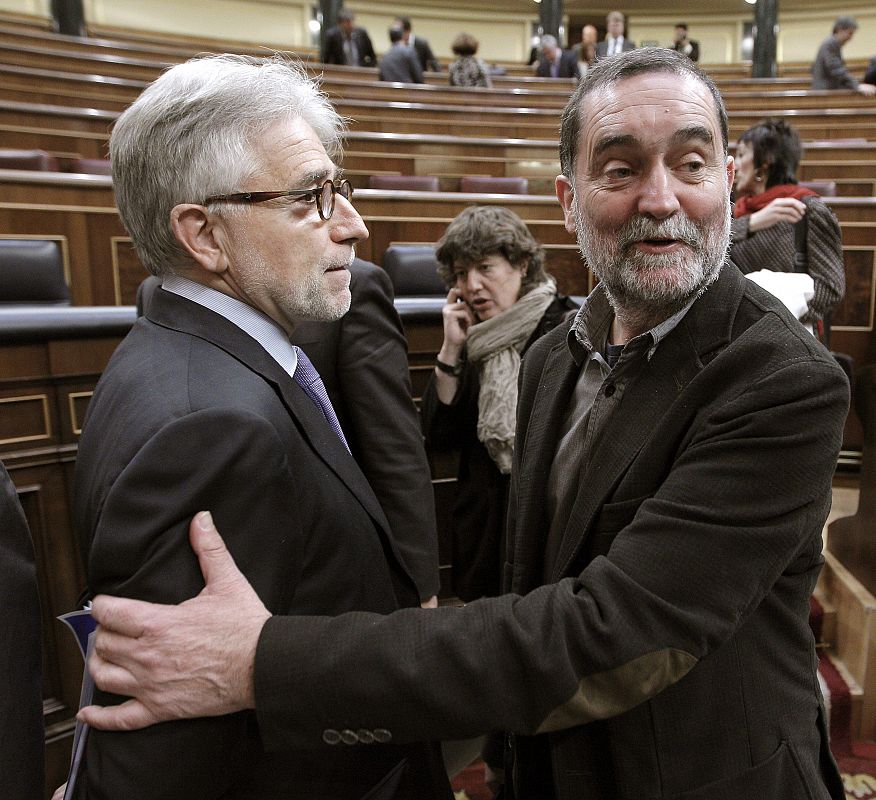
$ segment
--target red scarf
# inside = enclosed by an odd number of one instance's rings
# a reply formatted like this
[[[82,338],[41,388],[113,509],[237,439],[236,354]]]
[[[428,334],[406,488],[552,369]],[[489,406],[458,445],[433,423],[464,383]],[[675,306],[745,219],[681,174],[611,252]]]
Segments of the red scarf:
[[[737,218],[749,215],[764,208],[775,199],[789,197],[801,200],[806,197],[817,196],[816,192],[796,184],[782,184],[773,187],[758,195],[747,195],[737,199],[734,207],[733,216]]]

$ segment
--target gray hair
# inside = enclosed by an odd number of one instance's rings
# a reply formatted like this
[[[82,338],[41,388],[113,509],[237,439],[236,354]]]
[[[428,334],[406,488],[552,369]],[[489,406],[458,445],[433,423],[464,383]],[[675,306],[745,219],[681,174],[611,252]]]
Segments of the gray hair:
[[[725,154],[728,143],[728,126],[727,115],[722,98],[714,82],[685,55],[670,49],[652,47],[636,49],[609,59],[600,60],[586,72],[564,110],[562,115],[560,127],[560,160],[562,173],[574,184],[574,180],[578,146],[582,124],[582,106],[587,96],[607,86],[639,74],[663,72],[683,77],[690,76],[701,82],[709,91],[714,101]]]
[[[625,21],[625,17],[623,13],[615,10],[608,13],[606,17],[607,22],[614,20],[618,20],[623,23]]]
[[[312,127],[332,161],[340,158],[344,123],[325,96],[300,65],[275,56],[270,58],[223,55],[196,58],[171,68],[150,85],[118,119],[109,142],[117,209],[143,264],[155,275],[170,273],[191,262],[174,235],[169,222],[173,207],[185,203],[202,204],[208,196],[246,190],[245,184],[261,167],[257,142],[276,123],[301,118]]]
[[[540,37],[540,43],[542,47],[549,46],[554,47],[558,47],[558,40],[552,35],[547,34]]]
[[[840,16],[835,22],[833,28],[833,34],[843,30],[857,30],[858,25],[855,19],[850,16]]]

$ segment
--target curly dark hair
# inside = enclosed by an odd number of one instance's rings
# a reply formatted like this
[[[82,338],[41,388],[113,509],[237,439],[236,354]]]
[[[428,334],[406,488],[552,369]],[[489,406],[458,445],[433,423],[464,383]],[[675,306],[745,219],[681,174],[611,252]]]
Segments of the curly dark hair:
[[[450,224],[436,246],[436,255],[439,265],[437,272],[448,288],[454,285],[456,269],[466,267],[494,254],[500,254],[516,269],[523,271],[521,290],[522,296],[549,277],[544,269],[545,254],[542,246],[537,242],[521,219],[507,208],[494,206],[471,206],[460,213]]]
[[[798,132],[781,119],[770,118],[759,122],[744,132],[739,138],[738,142],[747,144],[751,149],[755,169],[766,169],[766,189],[779,185],[797,183],[796,173],[804,150]]]

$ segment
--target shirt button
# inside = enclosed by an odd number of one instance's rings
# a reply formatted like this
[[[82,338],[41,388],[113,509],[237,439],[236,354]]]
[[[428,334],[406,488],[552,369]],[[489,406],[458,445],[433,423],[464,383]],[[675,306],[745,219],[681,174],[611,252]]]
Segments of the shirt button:
[[[605,387],[604,396],[608,398],[612,396],[615,392],[615,388],[616,388],[614,384],[610,384]]]
[[[373,731],[374,740],[378,743],[383,744],[388,743],[392,739],[392,735],[390,731],[382,728],[378,728]]]
[[[322,738],[325,743],[329,745],[336,745],[341,741],[341,737],[340,733],[336,730],[332,729],[326,729],[323,733]]]

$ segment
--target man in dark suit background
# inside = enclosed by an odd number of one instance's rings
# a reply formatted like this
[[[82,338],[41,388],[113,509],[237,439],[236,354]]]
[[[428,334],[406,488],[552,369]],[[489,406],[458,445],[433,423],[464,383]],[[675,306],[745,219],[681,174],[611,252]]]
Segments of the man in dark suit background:
[[[119,118],[110,142],[118,209],[145,266],[162,280],[148,307],[109,361],[89,406],[76,464],[74,521],[87,549],[88,589],[156,601],[182,601],[197,594],[204,584],[185,535],[193,512],[208,505],[217,521],[238,531],[230,546],[267,607],[280,614],[385,612],[420,603],[419,589],[376,497],[358,467],[316,370],[289,338],[303,321],[337,321],[350,306],[349,270],[356,244],[368,235],[334,159],[339,153],[343,122],[301,68],[279,60],[228,56],[197,59],[164,72]],[[266,734],[254,714],[221,715],[130,734],[90,733],[81,796],[91,798],[277,798],[294,796],[357,800],[373,789],[376,797],[450,799],[439,748],[433,744],[396,745],[380,726],[318,737],[301,748],[266,748]],[[370,747],[349,747],[350,736]],[[103,695],[102,702],[119,702],[122,698]]]
[[[837,19],[833,27],[832,34],[823,41],[819,48],[811,68],[812,78],[812,88],[818,90],[850,90],[857,91],[867,96],[876,96],[876,86],[866,82],[860,82],[850,74],[842,56],[841,48],[852,39],[858,27],[856,20],[848,16],[842,16]]]
[[[0,739],[0,784],[4,800],[31,800],[42,796],[44,789],[44,748],[42,689],[42,650],[40,608],[34,559],[34,550],[25,517],[14,485],[4,466],[0,461],[0,595],[4,599],[0,617]]]
[[[355,27],[355,15],[351,10],[343,9],[338,12],[338,25],[327,31],[321,59],[322,63],[367,67],[377,66],[377,58],[370,38],[366,30],[362,28]]]
[[[404,43],[402,29],[395,27],[390,27],[388,34],[391,44],[389,49],[383,55],[380,60],[378,73],[380,81],[385,81],[409,83],[423,83],[423,75],[419,60],[413,49]]]
[[[87,710],[88,720],[116,728],[216,710],[216,699],[184,676],[194,668],[208,675],[234,709],[254,708],[277,741],[293,746],[343,725],[352,729],[379,720],[398,742],[506,730],[508,797],[568,800],[631,798],[746,798],[844,800],[843,784],[829,749],[813,636],[808,626],[809,602],[822,562],[822,533],[848,405],[848,383],[834,359],[773,296],[749,281],[727,259],[734,164],[728,153],[728,117],[716,86],[689,58],[667,48],[645,48],[600,61],[586,74],[562,115],[557,193],[566,224],[599,282],[571,323],[543,336],[526,354],[520,381],[503,595],[454,608],[326,618],[271,617],[266,623],[261,605],[235,568],[213,529],[193,538],[196,549],[228,579],[209,581],[194,610],[104,598],[94,600],[104,647],[90,665],[98,684],[138,696],[127,709]],[[196,653],[167,669],[156,668],[170,652],[159,633],[171,626]],[[223,643],[234,632],[259,642],[226,658]],[[290,665],[284,677],[273,666],[278,662]],[[400,657],[398,643],[416,643]]]
[[[577,56],[573,50],[563,50],[559,45],[556,38],[550,35],[543,35],[541,39],[541,56],[535,72],[537,77],[570,78],[578,79],[580,75]]]
[[[619,11],[612,11],[606,16],[607,32],[606,39],[598,43],[596,53],[597,60],[635,49],[635,45],[625,37],[625,16]]]
[[[437,72],[441,70],[440,64],[434,55],[429,44],[428,40],[415,35],[412,31],[412,24],[410,18],[405,16],[395,18],[393,26],[401,29],[403,33],[403,40],[406,45],[413,48],[419,60],[422,71],[428,70]]]
[[[680,23],[675,26],[674,35],[674,40],[671,48],[685,55],[695,62],[698,62],[700,54],[699,42],[688,38],[688,27],[686,23]]]

